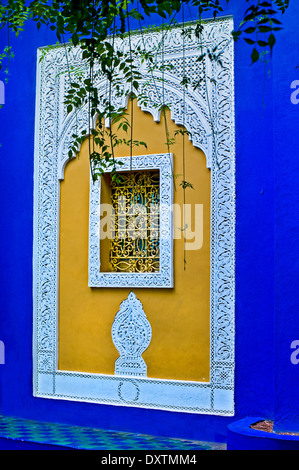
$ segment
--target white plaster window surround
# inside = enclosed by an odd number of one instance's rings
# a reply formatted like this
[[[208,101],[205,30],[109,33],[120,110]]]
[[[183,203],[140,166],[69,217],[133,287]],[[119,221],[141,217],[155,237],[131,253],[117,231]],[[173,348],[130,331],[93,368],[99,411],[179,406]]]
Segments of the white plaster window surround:
[[[173,160],[172,154],[167,154],[143,155],[130,157],[118,158],[116,168],[118,172],[124,171],[147,170],[159,170],[159,218],[160,222],[159,233],[159,272],[138,273],[110,272],[101,272],[100,267],[100,253],[101,249],[100,230],[101,179],[94,183],[90,177],[90,191],[89,254],[89,287],[115,287],[150,288],[162,288],[173,287],[173,230],[172,215],[173,193],[173,180],[172,176]]]
[[[164,62],[173,65],[173,70],[165,73],[163,82],[159,79],[153,86],[151,74],[143,68],[144,92],[148,97],[148,106],[140,105],[141,109],[151,112],[155,121],[160,118],[157,106],[162,85],[166,103],[170,103],[171,118],[176,123],[185,126],[194,145],[204,151],[211,174],[211,237],[210,314],[210,382],[175,380],[163,380],[158,378],[132,377],[58,370],[58,285],[60,182],[63,178],[72,134],[78,134],[89,127],[88,105],[77,114],[67,114],[63,104],[65,92],[68,86],[67,63],[84,70],[79,48],[69,48],[67,58],[64,46],[57,46],[45,51],[40,62],[41,50],[38,51],[37,77],[35,158],[34,217],[34,264],[33,291],[34,301],[33,324],[33,394],[37,397],[68,400],[204,414],[234,415],[234,323],[235,273],[234,269],[235,249],[235,137],[234,114],[234,50],[231,32],[234,28],[232,16],[205,22],[202,40],[203,48],[212,50],[218,44],[222,51],[221,58],[222,64],[210,61],[208,55],[202,64],[195,60],[202,54],[197,39],[192,33],[184,41],[179,27],[174,27],[164,36]],[[145,32],[142,39],[138,32],[132,36],[133,48],[145,43],[149,50],[157,50],[161,39],[161,31]],[[186,90],[180,84],[183,73],[199,80],[200,85],[195,91],[191,87]],[[97,84],[99,96],[106,93],[106,82],[100,80]],[[119,47],[128,47],[127,42],[119,42]]]

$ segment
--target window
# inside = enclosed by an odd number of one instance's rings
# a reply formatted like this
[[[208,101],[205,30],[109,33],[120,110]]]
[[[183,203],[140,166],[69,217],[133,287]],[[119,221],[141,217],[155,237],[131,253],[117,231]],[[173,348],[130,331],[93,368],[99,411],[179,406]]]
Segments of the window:
[[[101,181],[90,183],[90,227],[89,250],[89,287],[173,287],[173,246],[172,207],[173,201],[172,154],[156,154],[129,158],[127,157],[118,159],[119,163],[116,179],[109,178],[109,200],[101,201]],[[108,219],[112,220],[112,227],[104,234],[101,224],[101,217],[104,211],[108,211]],[[108,245],[104,235],[111,239]]]
[[[116,179],[111,180],[111,202],[113,210],[114,236],[111,241],[110,258],[110,266],[112,271],[119,272],[135,272],[139,273],[150,272],[158,272],[160,256],[159,251],[159,198],[160,194],[159,187],[159,171],[155,170],[149,170],[145,171],[138,171],[118,173]]]

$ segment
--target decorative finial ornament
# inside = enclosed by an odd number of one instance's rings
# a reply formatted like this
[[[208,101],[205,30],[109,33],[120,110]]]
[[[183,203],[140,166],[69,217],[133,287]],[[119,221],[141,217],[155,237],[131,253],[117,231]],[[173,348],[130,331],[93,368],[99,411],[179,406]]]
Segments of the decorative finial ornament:
[[[120,304],[120,308],[115,317],[112,327],[112,339],[115,346],[121,356],[115,361],[115,375],[143,376],[147,376],[147,366],[141,354],[147,349],[150,343],[152,335],[151,327],[143,309],[142,303],[138,300],[132,291],[127,298]]]

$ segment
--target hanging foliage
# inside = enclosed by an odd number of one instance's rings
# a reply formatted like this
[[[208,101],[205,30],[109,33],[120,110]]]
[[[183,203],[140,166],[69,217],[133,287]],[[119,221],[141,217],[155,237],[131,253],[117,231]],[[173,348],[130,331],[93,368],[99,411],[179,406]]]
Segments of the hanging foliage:
[[[116,149],[118,145],[127,145],[132,160],[134,146],[146,146],[146,142],[134,140],[133,124],[134,120],[132,105],[129,116],[125,109],[114,104],[113,96],[120,98],[122,103],[138,98],[139,104],[146,104],[147,96],[143,93],[141,65],[146,63],[146,69],[159,98],[158,109],[163,119],[165,130],[165,142],[169,154],[176,139],[180,137],[182,144],[182,161],[183,173],[180,185],[183,191],[184,205],[186,201],[186,191],[194,189],[192,183],[186,180],[185,138],[189,133],[185,128],[185,123],[173,136],[169,135],[166,112],[172,105],[165,100],[164,85],[164,73],[169,70],[169,66],[164,60],[164,42],[166,33],[177,21],[179,14],[183,46],[183,59],[181,84],[184,96],[183,102],[185,108],[185,95],[188,87],[198,88],[201,84],[193,77],[187,76],[185,72],[185,40],[193,34],[198,40],[199,56],[198,61],[204,63],[206,58],[222,67],[222,51],[216,46],[212,51],[204,48],[202,39],[204,27],[203,16],[209,15],[215,18],[223,12],[224,5],[228,5],[231,0],[71,0],[64,1],[56,0],[32,1],[20,0],[7,0],[0,3],[0,28],[7,38],[7,43],[0,57],[0,68],[7,79],[9,72],[9,63],[14,54],[9,41],[11,34],[18,36],[25,26],[26,21],[30,20],[36,23],[38,29],[46,27],[55,32],[58,42],[64,45],[67,58],[69,45],[81,49],[82,59],[87,66],[88,76],[79,70],[74,70],[70,63],[68,67],[69,86],[64,102],[68,113],[76,113],[84,106],[88,105],[90,129],[72,135],[72,143],[69,149],[69,158],[78,155],[83,142],[88,138],[91,175],[95,181],[109,169],[114,184],[119,184],[119,175],[115,170],[119,165]],[[276,33],[283,27],[279,18],[289,6],[289,0],[262,1],[258,0],[244,0],[247,4],[242,22],[232,34],[234,41],[244,40],[251,48],[251,60],[253,64],[261,60],[266,64],[265,58],[267,54],[271,56],[276,40]],[[144,25],[153,14],[160,19],[160,43],[155,51],[147,50]],[[204,88],[209,109],[209,117],[213,136],[215,140],[213,118],[209,102],[207,81],[211,78],[204,76]],[[136,49],[132,45],[132,34],[137,28],[142,38],[141,44]],[[100,96],[97,87],[98,80],[105,80],[107,92],[105,96]],[[116,45],[123,39],[128,47],[121,48]],[[163,87],[156,87],[157,71]],[[184,269],[186,264],[186,256],[184,247]],[[184,220],[182,231],[187,227]],[[185,21],[187,16],[192,24]]]
[[[18,36],[25,26],[27,20],[35,21],[38,29],[46,26],[55,32],[58,42],[81,48],[82,58],[88,65],[89,77],[84,77],[70,68],[69,73],[69,89],[65,99],[67,113],[77,111],[84,105],[88,104],[91,124],[88,132],[84,131],[81,135],[74,134],[69,156],[73,158],[79,151],[82,143],[88,136],[90,148],[90,165],[93,178],[97,180],[109,166],[113,174],[116,162],[115,148],[121,144],[128,145],[131,156],[136,145],[146,146],[145,142],[136,141],[133,137],[133,115],[127,116],[124,109],[116,109],[111,99],[113,90],[120,96],[126,92],[132,101],[137,97],[142,102],[141,73],[136,64],[146,61],[149,71],[156,69],[157,65],[153,52],[139,46],[136,50],[131,47],[131,32],[137,28],[143,33],[145,18],[155,14],[161,18],[162,38],[160,48],[163,63],[159,67],[162,82],[166,68],[163,59],[163,39],[167,29],[175,23],[179,13],[183,16],[182,32],[183,38],[190,33],[185,21],[185,9],[196,13],[195,33],[202,51],[200,58],[203,62],[207,53],[210,60],[221,62],[221,53],[216,49],[212,51],[203,51],[201,38],[204,26],[202,20],[203,14],[210,14],[215,18],[223,12],[223,6],[229,4],[231,0],[108,0],[104,1],[94,0],[40,1],[8,0],[0,3],[0,27],[7,36],[7,44],[0,58],[0,67],[7,78],[9,71],[9,61],[14,56],[10,44],[10,34]],[[272,52],[276,40],[275,35],[282,27],[279,17],[289,7],[289,0],[262,1],[258,0],[246,0],[249,4],[244,13],[244,20],[232,34],[235,42],[242,38],[252,47],[251,54],[252,63],[257,62],[266,51]],[[168,132],[165,110],[168,108],[163,92],[160,98],[160,110],[165,122],[166,143],[169,151],[175,137],[171,137]],[[105,98],[100,98],[95,84],[99,76],[106,78],[108,94]],[[129,48],[125,51],[115,48],[116,39],[126,39],[129,43]],[[187,77],[184,73],[181,84],[184,90],[190,85],[195,88],[199,85],[192,82],[192,77]],[[119,138],[117,131],[113,133],[112,122],[117,126],[117,130],[121,129],[128,133],[128,138]],[[183,189],[192,188],[192,184],[187,182],[184,173],[181,185]]]

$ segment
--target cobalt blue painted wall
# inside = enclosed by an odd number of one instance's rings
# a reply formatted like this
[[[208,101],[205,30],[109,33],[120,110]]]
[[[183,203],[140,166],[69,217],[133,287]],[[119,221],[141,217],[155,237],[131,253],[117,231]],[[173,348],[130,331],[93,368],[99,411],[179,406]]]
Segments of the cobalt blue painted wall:
[[[290,95],[294,90],[290,90],[290,84],[295,80],[299,80],[299,41],[297,21],[299,17],[299,7],[298,2],[291,2],[292,4],[288,13],[288,27],[281,33],[281,39],[275,52],[274,71],[273,76],[274,80],[275,152],[275,199],[276,203],[275,232],[275,268],[276,342],[275,399],[275,426],[277,431],[288,431],[299,432],[299,365],[290,362],[291,343],[299,339],[299,217],[299,193],[298,189],[299,175],[299,142],[298,138],[299,106],[291,102]]]
[[[5,344],[5,365],[0,365],[0,413],[28,418],[73,424],[205,440],[222,441],[226,439],[227,425],[234,420],[248,416],[261,416],[278,419],[276,425],[298,427],[298,378],[299,368],[290,363],[290,342],[299,338],[297,315],[298,305],[298,235],[299,223],[296,211],[298,207],[298,142],[296,136],[299,108],[290,103],[290,82],[299,77],[294,46],[296,39],[295,24],[299,10],[298,1],[284,17],[286,31],[278,35],[278,43],[271,69],[271,78],[267,79],[264,87],[264,64],[250,65],[250,50],[243,40],[235,45],[237,223],[236,225],[236,416],[232,418],[184,414],[32,398],[32,247],[33,225],[33,164],[36,53],[37,47],[57,42],[54,35],[44,28],[37,32],[35,25],[28,24],[17,40],[12,40],[16,58],[11,62],[10,78],[6,88],[6,104],[0,112],[0,180],[1,233],[0,286],[0,338]],[[224,13],[234,15],[236,26],[241,20],[247,1],[233,0]],[[1,32],[0,45],[5,44],[6,36]],[[288,43],[287,52],[283,50],[285,39]]]

